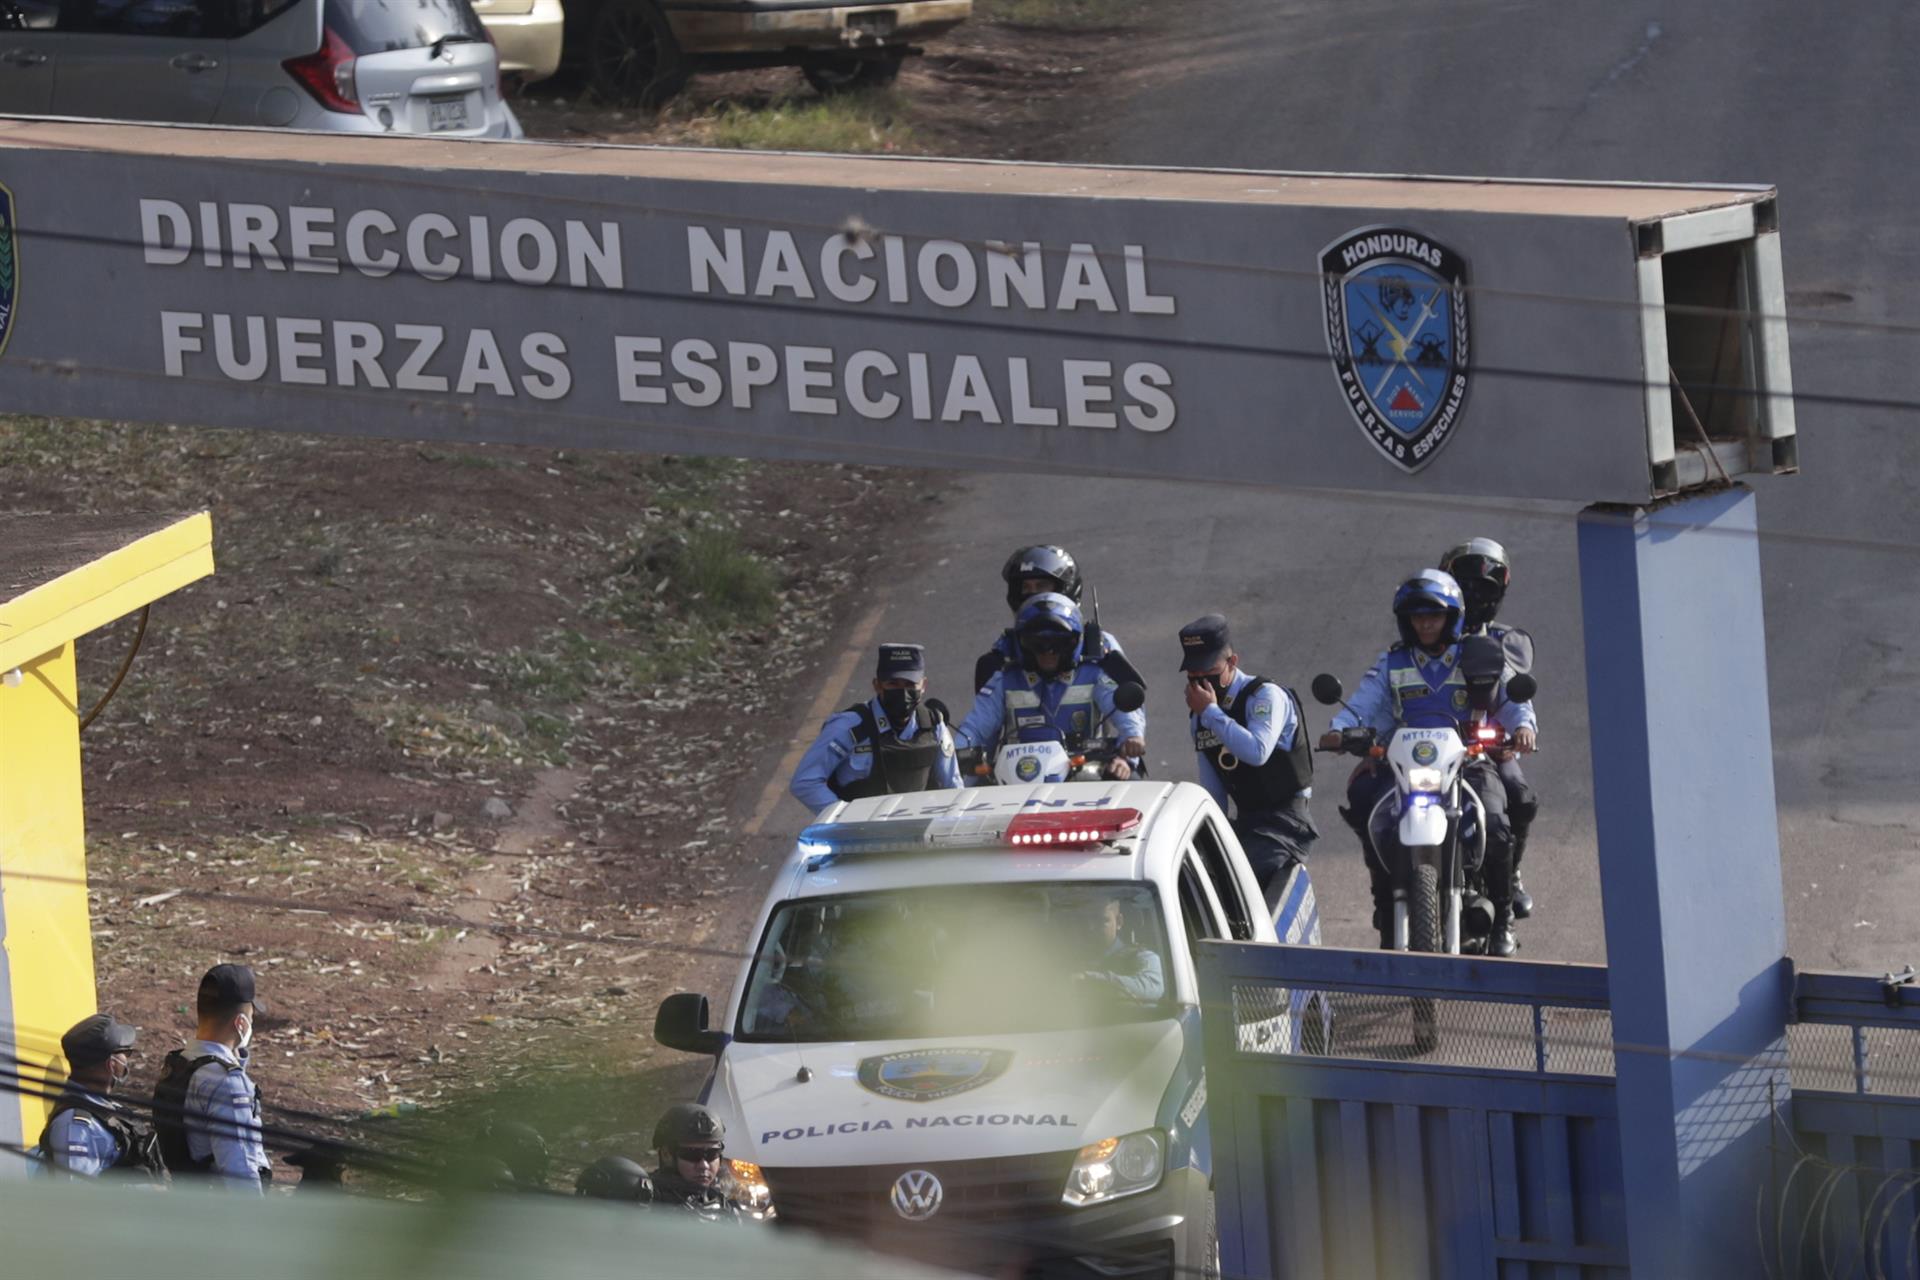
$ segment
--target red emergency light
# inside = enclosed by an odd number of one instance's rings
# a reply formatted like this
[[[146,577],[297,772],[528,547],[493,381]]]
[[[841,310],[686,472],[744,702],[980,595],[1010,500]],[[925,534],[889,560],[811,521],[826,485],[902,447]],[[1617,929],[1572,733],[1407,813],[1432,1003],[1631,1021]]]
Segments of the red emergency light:
[[[1010,821],[1005,833],[1006,842],[1015,847],[1068,848],[1086,848],[1113,841],[1135,830],[1141,822],[1142,813],[1133,807],[1069,812],[1035,812],[1019,814]]]

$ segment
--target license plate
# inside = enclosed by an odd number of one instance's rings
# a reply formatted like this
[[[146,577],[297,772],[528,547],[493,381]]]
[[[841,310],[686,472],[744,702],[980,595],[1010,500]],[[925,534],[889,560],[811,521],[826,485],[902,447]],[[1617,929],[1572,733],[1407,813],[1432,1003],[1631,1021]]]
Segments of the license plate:
[[[897,27],[897,13],[892,10],[873,11],[852,13],[847,16],[848,27],[857,34],[876,37],[885,37],[891,35]]]
[[[462,95],[429,99],[429,128],[433,132],[466,129],[469,125],[466,98]]]

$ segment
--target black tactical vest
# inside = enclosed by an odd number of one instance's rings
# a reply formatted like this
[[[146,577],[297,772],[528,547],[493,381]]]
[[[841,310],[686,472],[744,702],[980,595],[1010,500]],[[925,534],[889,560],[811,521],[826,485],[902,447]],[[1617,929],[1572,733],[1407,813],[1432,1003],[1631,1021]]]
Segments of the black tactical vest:
[[[210,1054],[188,1059],[180,1049],[168,1052],[153,1097],[153,1125],[159,1153],[169,1171],[175,1174],[211,1174],[215,1165],[211,1154],[197,1161],[191,1157],[186,1132],[186,1105],[188,1088],[194,1075],[206,1065],[217,1064],[229,1072],[240,1071],[242,1067]],[[257,1125],[260,1121],[260,1097],[255,1088],[252,1120]]]
[[[914,710],[915,734],[910,741],[901,741],[895,733],[880,734],[870,704],[863,703],[844,709],[859,716],[859,722],[854,728],[854,754],[871,753],[873,764],[866,777],[843,783],[829,779],[827,783],[838,799],[845,801],[886,794],[899,794],[927,790],[932,769],[943,748],[935,728],[939,721],[931,709],[923,705]]]
[[[41,1134],[40,1146],[50,1164],[54,1154],[49,1139],[54,1121],[64,1113],[77,1110],[88,1114],[103,1127],[115,1142],[118,1154],[110,1169],[132,1171],[156,1180],[165,1180],[167,1172],[154,1134],[137,1127],[117,1109],[105,1108],[71,1093],[62,1095]]]
[[[1212,730],[1202,725],[1196,732],[1195,747],[1213,766],[1241,816],[1287,808],[1298,793],[1311,785],[1312,769],[1311,748],[1301,703],[1292,689],[1277,685],[1292,704],[1297,722],[1292,749],[1275,749],[1264,764],[1252,765],[1237,760]],[[1223,708],[1230,719],[1243,727],[1247,727],[1247,707],[1254,693],[1274,682],[1258,677],[1250,678],[1230,705]]]

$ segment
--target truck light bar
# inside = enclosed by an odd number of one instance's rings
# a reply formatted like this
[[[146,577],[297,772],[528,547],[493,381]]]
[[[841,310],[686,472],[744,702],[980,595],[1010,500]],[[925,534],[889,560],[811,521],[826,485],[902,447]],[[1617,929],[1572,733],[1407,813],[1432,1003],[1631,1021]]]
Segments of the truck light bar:
[[[880,820],[844,823],[815,823],[803,829],[797,843],[808,873],[821,870],[842,860],[875,855],[925,853],[966,850],[1000,845],[1019,849],[1084,850],[1112,842],[1135,832],[1143,819],[1140,811],[1131,807],[1060,812],[1032,812],[1011,816],[1004,829],[971,827],[934,833],[935,820]]]
[[[1008,844],[1020,847],[1085,848],[1113,841],[1137,828],[1143,815],[1136,808],[1120,808],[1074,812],[1024,813],[1013,818],[1006,829],[1005,839]]]

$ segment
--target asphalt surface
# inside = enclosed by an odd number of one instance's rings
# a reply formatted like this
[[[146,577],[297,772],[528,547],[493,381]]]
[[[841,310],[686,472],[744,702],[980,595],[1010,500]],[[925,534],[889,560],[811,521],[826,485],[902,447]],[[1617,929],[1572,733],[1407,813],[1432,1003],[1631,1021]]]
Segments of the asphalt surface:
[[[1798,391],[1920,400],[1920,338],[1871,324],[1920,324],[1920,172],[1912,163],[1920,125],[1899,109],[1920,16],[1905,0],[1863,0],[1840,13],[1783,0],[1694,0],[1686,5],[1481,2],[1426,6],[1358,0],[1192,0],[1182,8],[1191,32],[1084,159],[1126,163],[1667,181],[1763,181],[1779,185]],[[1326,669],[1352,684],[1393,633],[1388,600],[1396,582],[1465,536],[1495,536],[1517,557],[1507,614],[1537,636],[1543,752],[1528,765],[1546,800],[1525,871],[1541,909],[1521,933],[1527,958],[1603,960],[1573,509],[1543,504],[1401,510],[1378,500],[1113,481],[952,476],[950,495],[873,590],[886,609],[879,639],[921,640],[933,648],[935,692],[963,704],[973,658],[1007,621],[997,570],[1010,548],[1029,541],[1059,541],[1081,558],[1112,628],[1150,677],[1150,754],[1157,777],[1194,776],[1176,665],[1178,626],[1209,609],[1229,613],[1249,668],[1299,685]],[[1800,404],[1802,475],[1760,484],[1774,744],[1790,949],[1801,966],[1880,971],[1920,957],[1920,807],[1912,762],[1920,753],[1920,666],[1910,651],[1920,615],[1920,511],[1911,494],[1920,465],[1920,412],[1861,411]],[[1333,809],[1346,768],[1323,763],[1315,809],[1324,834],[1313,865],[1330,943],[1369,946],[1364,872]],[[771,815],[768,832],[791,831],[804,817],[790,799]],[[1713,750],[1713,726],[1701,725],[1700,750]]]

